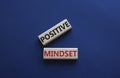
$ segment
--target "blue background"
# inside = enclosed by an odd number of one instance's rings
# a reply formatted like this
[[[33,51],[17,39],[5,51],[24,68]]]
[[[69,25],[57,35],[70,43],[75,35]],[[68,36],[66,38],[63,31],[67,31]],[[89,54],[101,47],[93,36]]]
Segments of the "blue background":
[[[120,78],[120,1],[118,0],[1,0],[0,3],[0,59],[0,78]],[[66,18],[67,18],[73,27],[72,30],[63,36],[49,44],[47,47],[75,47],[79,48],[79,58],[78,60],[74,62],[68,61],[61,62],[57,61],[49,62],[44,62],[42,58],[43,47],[39,40],[37,36],[43,32],[61,21]]]

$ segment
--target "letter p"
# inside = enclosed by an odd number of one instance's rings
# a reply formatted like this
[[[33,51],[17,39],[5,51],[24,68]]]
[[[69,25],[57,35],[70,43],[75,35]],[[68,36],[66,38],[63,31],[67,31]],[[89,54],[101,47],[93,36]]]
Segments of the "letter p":
[[[43,37],[42,37],[40,39],[43,43],[45,38]]]

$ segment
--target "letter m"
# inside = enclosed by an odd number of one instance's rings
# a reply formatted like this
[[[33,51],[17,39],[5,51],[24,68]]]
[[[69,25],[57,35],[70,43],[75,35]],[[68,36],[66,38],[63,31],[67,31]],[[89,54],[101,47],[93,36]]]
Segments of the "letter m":
[[[47,56],[49,57],[50,55],[50,51],[44,51],[44,57],[48,57]]]

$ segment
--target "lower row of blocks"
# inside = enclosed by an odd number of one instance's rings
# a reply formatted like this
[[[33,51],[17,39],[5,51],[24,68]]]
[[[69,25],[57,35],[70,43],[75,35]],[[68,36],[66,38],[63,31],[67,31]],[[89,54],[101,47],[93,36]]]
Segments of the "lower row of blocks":
[[[43,59],[46,60],[55,60],[59,59],[64,60],[77,60],[78,58],[78,48],[44,48],[43,53]]]

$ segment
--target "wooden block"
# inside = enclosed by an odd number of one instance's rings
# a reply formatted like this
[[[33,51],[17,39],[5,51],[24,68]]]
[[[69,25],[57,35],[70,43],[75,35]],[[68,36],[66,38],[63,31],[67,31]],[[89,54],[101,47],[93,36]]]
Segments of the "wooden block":
[[[39,39],[43,45],[46,45],[54,40],[60,36],[68,31],[72,28],[70,24],[67,20],[68,19],[64,19],[64,20],[51,28],[44,32],[38,36]]]
[[[68,60],[77,60],[78,58],[78,48],[44,48],[43,53],[43,59],[47,60],[51,59],[55,60],[59,59]]]

